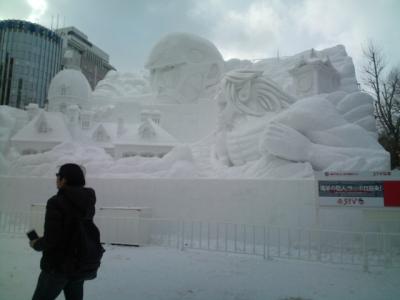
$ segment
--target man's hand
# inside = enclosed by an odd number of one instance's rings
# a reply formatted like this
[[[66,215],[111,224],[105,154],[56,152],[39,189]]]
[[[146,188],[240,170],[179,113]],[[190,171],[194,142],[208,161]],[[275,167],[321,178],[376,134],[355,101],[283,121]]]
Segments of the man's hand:
[[[39,240],[37,239],[33,240],[29,242],[31,248],[34,248],[35,243]]]

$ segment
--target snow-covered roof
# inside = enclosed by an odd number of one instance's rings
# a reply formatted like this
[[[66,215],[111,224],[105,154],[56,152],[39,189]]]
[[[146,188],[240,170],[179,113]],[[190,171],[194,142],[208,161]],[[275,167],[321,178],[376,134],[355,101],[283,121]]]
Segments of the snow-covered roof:
[[[146,120],[139,124],[135,124],[132,128],[126,130],[124,134],[116,137],[114,144],[122,144],[153,145],[174,145],[179,144],[178,140],[175,138],[164,129],[150,119],[146,119]],[[152,134],[145,134],[146,131]]]
[[[17,120],[26,121],[27,117],[27,112],[24,110],[16,108],[6,105],[0,105],[0,127],[6,127],[11,128],[16,125],[14,124]]]
[[[63,142],[71,140],[71,136],[69,131],[66,126],[62,113],[56,112],[50,112],[42,111],[25,126],[14,135],[11,140],[14,142],[16,141],[47,142]]]
[[[113,148],[113,146],[112,142],[114,138],[116,129],[116,126],[111,123],[106,124],[102,123],[96,125],[90,132],[90,138],[92,142],[104,148]]]
[[[82,142],[86,144],[95,144],[98,146],[105,148],[111,148],[115,145],[146,145],[169,146],[173,146],[179,144],[178,140],[175,138],[164,129],[155,123],[151,119],[147,119],[140,123],[124,123],[122,130],[121,129],[119,134],[118,123],[106,122],[97,123],[88,130],[81,130],[80,128],[76,128],[74,132],[74,140]],[[154,134],[148,135],[142,133],[145,128]]]
[[[87,100],[91,93],[91,88],[86,78],[81,71],[72,69],[64,69],[57,73],[51,81],[49,88],[48,95],[49,99],[60,97],[69,97],[77,99]]]

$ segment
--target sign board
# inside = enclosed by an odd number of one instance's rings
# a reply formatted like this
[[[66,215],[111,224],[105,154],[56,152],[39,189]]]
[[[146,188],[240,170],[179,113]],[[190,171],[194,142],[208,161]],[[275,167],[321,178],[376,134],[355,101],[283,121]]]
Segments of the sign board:
[[[320,172],[316,173],[317,186],[319,206],[324,207],[350,207],[373,208],[400,207],[400,171],[386,171],[384,172]]]

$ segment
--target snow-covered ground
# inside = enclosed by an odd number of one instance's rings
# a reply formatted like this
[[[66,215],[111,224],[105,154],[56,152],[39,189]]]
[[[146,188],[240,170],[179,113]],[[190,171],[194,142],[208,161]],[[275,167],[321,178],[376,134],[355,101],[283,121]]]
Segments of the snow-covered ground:
[[[85,284],[85,299],[107,299],[122,300],[140,299],[144,300],[151,299],[157,300],[168,299],[197,299],[218,300],[229,299],[242,300],[261,299],[282,300],[353,299],[372,300],[380,299],[391,300],[400,299],[400,269],[374,269],[368,273],[362,272],[359,266],[344,266],[283,260],[264,260],[259,257],[235,254],[214,253],[191,250],[180,251],[161,247],[128,247],[107,245],[105,254],[98,278]],[[39,272],[40,253],[32,251],[24,237],[1,234],[0,239],[0,299],[29,299],[33,292]],[[62,295],[57,299],[63,299]]]

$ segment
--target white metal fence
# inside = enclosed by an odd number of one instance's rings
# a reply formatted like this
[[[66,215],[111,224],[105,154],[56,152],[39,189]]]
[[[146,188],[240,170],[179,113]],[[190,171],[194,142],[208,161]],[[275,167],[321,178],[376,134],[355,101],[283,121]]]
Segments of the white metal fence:
[[[116,239],[105,241],[121,244],[154,245],[173,247],[180,249],[195,249],[262,256],[266,259],[279,258],[321,262],[327,263],[360,265],[366,271],[373,266],[382,266],[390,268],[400,267],[400,233],[339,231],[318,229],[287,228],[264,225],[255,225],[211,222],[172,220],[149,218],[121,218],[102,216],[95,220],[104,236],[111,236]],[[31,228],[35,218],[43,218],[43,215],[18,212],[4,212],[0,213],[0,233],[24,234]]]
[[[0,211],[0,233],[20,234],[24,234],[30,229],[31,219],[32,219],[30,213],[22,212],[10,212]]]
[[[141,221],[149,223],[151,235],[151,243],[157,245],[174,246],[182,250],[186,248],[233,253],[238,253],[262,256],[266,259],[279,258],[324,262],[329,263],[361,265],[366,272],[371,266],[400,267],[400,234],[394,233],[341,231],[317,229],[286,228],[264,225],[256,225],[210,222],[194,222],[149,219]]]

